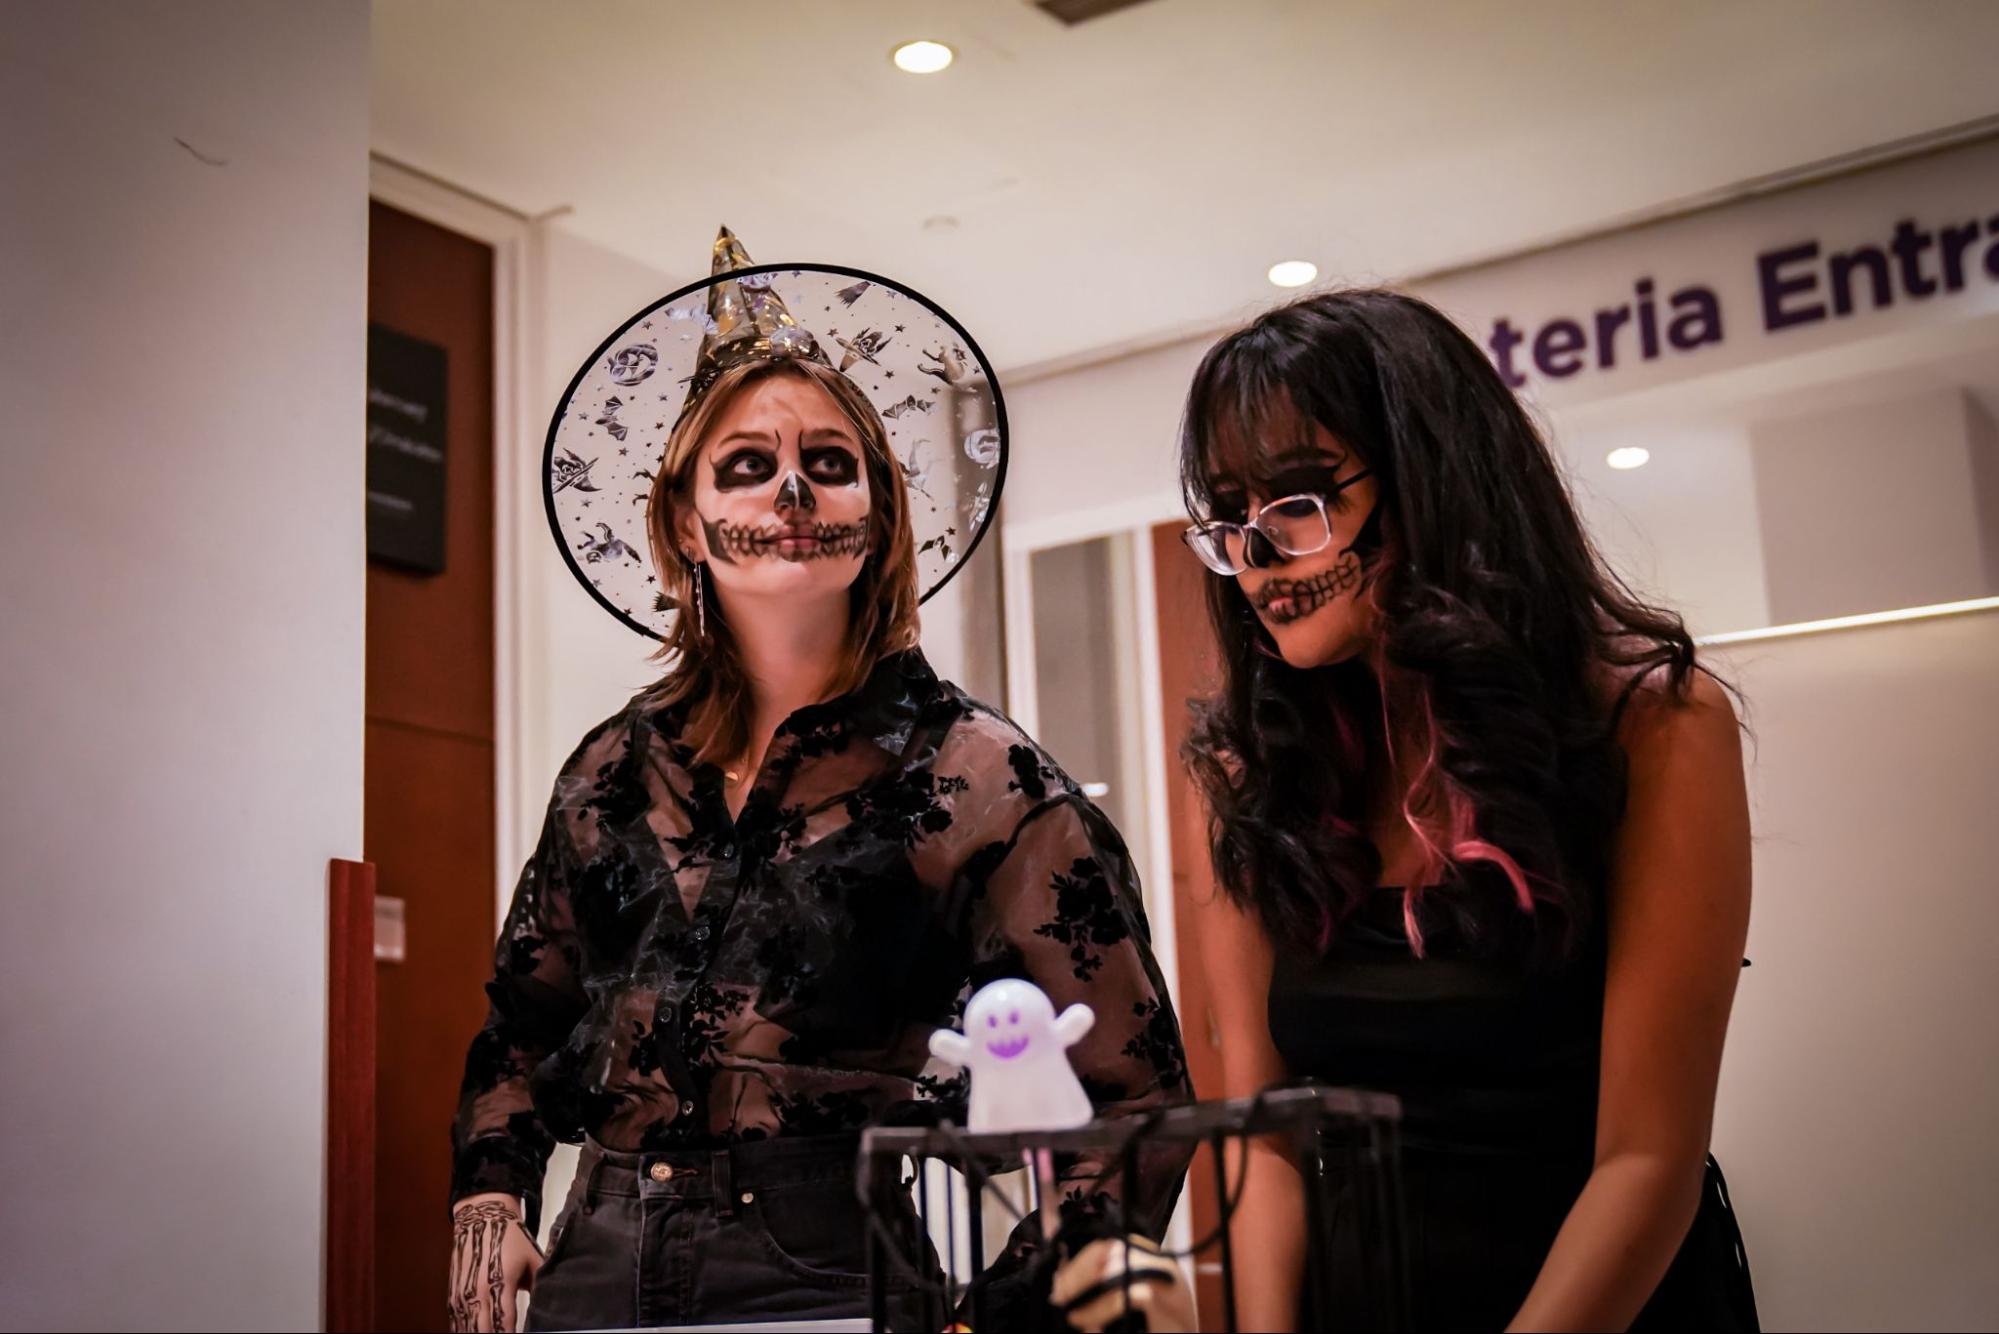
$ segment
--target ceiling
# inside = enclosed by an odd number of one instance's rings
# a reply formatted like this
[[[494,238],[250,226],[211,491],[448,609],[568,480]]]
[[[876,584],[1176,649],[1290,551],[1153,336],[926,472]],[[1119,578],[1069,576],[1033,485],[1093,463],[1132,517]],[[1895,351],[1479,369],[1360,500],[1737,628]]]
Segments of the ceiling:
[[[998,367],[1018,370],[1222,325],[1278,298],[1263,273],[1277,259],[1309,258],[1329,280],[1393,280],[1497,255],[1744,181],[1999,113],[1999,4],[1885,5],[1847,0],[1645,3],[1279,3],[1274,0],[1151,0],[1071,29],[1019,0],[680,3],[656,0],[375,0],[373,134],[375,151],[534,217],[562,209],[557,225],[681,280],[701,275],[717,224],[732,225],[757,261],[826,261],[887,273],[945,304],[970,327]],[[906,76],[887,59],[893,45],[921,35],[953,44],[959,60],[939,76]]]

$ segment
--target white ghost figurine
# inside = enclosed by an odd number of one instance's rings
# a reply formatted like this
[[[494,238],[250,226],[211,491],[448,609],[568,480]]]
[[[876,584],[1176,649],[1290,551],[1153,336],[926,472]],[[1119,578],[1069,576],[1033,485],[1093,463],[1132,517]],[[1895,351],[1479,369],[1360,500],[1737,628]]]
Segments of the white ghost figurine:
[[[1070,1128],[1090,1122],[1095,1111],[1069,1062],[1066,1049],[1085,1036],[1094,1023],[1094,1013],[1086,1004],[1072,1004],[1058,1018],[1048,997],[1034,984],[1020,979],[1003,979],[984,986],[968,1003],[963,1034],[941,1029],[931,1035],[929,1047],[935,1056],[971,1071],[969,1129],[975,1133]]]

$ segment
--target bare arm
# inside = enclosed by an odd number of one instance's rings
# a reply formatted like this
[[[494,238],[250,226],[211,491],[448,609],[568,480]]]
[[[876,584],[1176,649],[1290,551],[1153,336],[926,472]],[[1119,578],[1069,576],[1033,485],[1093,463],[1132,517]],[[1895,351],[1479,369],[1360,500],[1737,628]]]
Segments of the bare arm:
[[[1265,1136],[1248,1142],[1247,1150],[1236,1149],[1233,1139],[1228,1185],[1235,1192],[1247,1159],[1247,1175],[1230,1228],[1240,1328],[1288,1332],[1296,1328],[1305,1250],[1305,1196],[1299,1168],[1283,1141]],[[1261,924],[1218,895],[1198,910],[1193,928],[1209,984],[1213,1017],[1220,1039],[1224,1098],[1247,1097],[1289,1079],[1267,1027],[1267,997],[1273,965],[1273,948]]]
[[[1511,1327],[1519,1330],[1626,1329],[1649,1298],[1684,1238],[1699,1200],[1725,1034],[1746,938],[1750,896],[1750,836],[1738,728],[1726,694],[1710,678],[1697,674],[1690,701],[1676,706],[1643,689],[1632,699],[1622,737],[1631,762],[1629,806],[1618,836],[1608,907],[1608,959],[1595,1165]]]

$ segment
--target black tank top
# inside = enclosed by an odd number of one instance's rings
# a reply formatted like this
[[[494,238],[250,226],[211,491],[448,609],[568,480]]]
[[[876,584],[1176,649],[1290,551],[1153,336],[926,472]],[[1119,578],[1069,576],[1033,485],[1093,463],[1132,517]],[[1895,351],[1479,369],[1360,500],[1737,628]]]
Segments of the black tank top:
[[[1323,959],[1279,950],[1268,999],[1269,1031],[1293,1078],[1395,1093],[1404,1102],[1403,1169],[1414,1327],[1499,1330],[1511,1319],[1528,1292],[1571,1205],[1589,1177],[1593,1159],[1604,987],[1602,912],[1565,962],[1533,958],[1530,921],[1505,903],[1503,887],[1472,880],[1422,891],[1414,903],[1425,955],[1415,956],[1403,928],[1403,891],[1381,888],[1342,928]],[[1700,1211],[1672,1267],[1634,1328],[1755,1329],[1756,1321],[1746,1262],[1718,1168],[1711,1159]],[[1308,1313],[1311,1328],[1367,1328],[1365,1270],[1357,1237],[1340,1235],[1342,1183],[1333,1181],[1333,1313]]]
[[[1458,890],[1442,886],[1418,894],[1415,908],[1425,944],[1424,958],[1413,955],[1402,925],[1404,893],[1382,887],[1339,932],[1329,956],[1315,960],[1287,950],[1276,959],[1267,1012],[1272,1036],[1294,1077],[1394,1092],[1404,1104],[1403,1137],[1409,1148],[1589,1158],[1593,1144],[1603,990],[1602,956],[1593,939],[1572,962],[1533,965],[1522,948],[1472,948],[1437,900]]]

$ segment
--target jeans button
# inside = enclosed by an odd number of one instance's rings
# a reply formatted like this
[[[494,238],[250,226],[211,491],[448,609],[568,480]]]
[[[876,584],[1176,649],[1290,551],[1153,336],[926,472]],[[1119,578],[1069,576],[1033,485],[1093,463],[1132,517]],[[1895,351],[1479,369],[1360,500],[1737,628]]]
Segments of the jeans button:
[[[674,1174],[674,1169],[670,1164],[663,1162],[656,1162],[649,1168],[649,1175],[653,1181],[663,1183],[670,1180]]]

